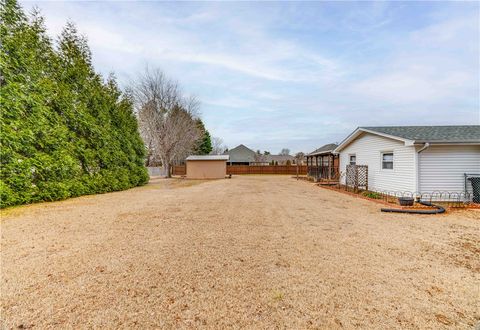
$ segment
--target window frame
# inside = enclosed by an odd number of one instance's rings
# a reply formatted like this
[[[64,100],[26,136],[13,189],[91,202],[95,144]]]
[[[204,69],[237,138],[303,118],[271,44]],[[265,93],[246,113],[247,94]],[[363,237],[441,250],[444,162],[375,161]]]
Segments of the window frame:
[[[381,165],[381,170],[383,170],[390,171],[394,169],[394,152],[392,151],[385,151],[381,152],[380,163],[381,161],[380,167]],[[385,155],[391,155],[391,161],[385,161],[384,158]],[[390,164],[391,162],[391,168],[387,167],[384,167],[384,164]]]
[[[348,157],[349,162],[347,163],[350,165],[356,165],[356,154],[349,154]],[[353,164],[352,163],[351,158],[354,157],[355,157],[355,160]]]

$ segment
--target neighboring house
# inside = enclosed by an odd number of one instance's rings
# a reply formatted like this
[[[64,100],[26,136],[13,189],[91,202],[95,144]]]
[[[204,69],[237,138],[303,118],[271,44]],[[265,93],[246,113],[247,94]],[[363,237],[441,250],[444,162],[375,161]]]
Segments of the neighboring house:
[[[223,153],[228,156],[229,154],[230,158],[227,165],[263,165],[267,166],[272,164],[272,161],[276,165],[287,165],[289,160],[291,165],[295,164],[295,157],[290,155],[271,155],[259,154],[242,144]]]
[[[339,174],[339,155],[332,153],[339,145],[332,143],[331,144],[327,144],[306,155],[307,171],[307,175],[317,181],[320,180],[338,180]]]
[[[268,164],[272,165],[272,163],[275,165],[292,165],[296,164],[296,161],[294,156],[288,155],[265,155],[265,160],[268,166]]]
[[[232,149],[225,152],[224,155],[229,155],[229,158],[228,165],[250,165],[250,163],[254,163],[256,160],[256,152],[254,151],[242,144],[240,144],[240,145]]]
[[[333,152],[340,154],[340,173],[345,173],[347,164],[368,165],[368,184],[369,190],[394,192],[413,192],[422,193],[443,192],[464,192],[466,184],[465,173],[480,174],[480,125],[474,126],[408,126],[386,127],[359,127],[344,140]],[[341,175],[341,183],[345,184],[345,176]]]

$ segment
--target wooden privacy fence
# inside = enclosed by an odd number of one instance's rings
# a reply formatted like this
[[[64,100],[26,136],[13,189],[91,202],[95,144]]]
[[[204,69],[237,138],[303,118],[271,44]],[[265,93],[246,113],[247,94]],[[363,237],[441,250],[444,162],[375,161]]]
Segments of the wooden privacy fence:
[[[266,166],[260,165],[227,165],[227,174],[237,175],[244,174],[282,174],[297,175],[297,165],[270,165]],[[172,167],[172,175],[186,175],[186,165],[177,165]],[[298,167],[298,175],[307,175],[307,165],[302,165]]]
[[[172,166],[172,175],[186,175],[186,166],[184,165],[176,165]]]
[[[233,174],[231,175],[240,174],[282,174],[297,175],[297,165],[270,165],[266,166],[262,165],[252,165],[254,166],[246,165],[227,165],[227,174]],[[307,175],[307,165],[302,165],[298,167],[298,175]]]

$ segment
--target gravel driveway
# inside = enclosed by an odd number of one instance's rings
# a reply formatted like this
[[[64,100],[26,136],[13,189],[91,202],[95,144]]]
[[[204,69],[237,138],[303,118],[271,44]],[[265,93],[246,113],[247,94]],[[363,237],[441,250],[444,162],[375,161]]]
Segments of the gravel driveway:
[[[197,181],[156,179],[146,186],[126,191],[2,210],[1,273],[1,328],[68,328],[91,327],[122,328],[316,328],[473,328],[480,320],[480,211],[460,211],[438,216],[419,216],[379,213],[379,204],[352,197],[285,176],[235,176],[231,180]]]

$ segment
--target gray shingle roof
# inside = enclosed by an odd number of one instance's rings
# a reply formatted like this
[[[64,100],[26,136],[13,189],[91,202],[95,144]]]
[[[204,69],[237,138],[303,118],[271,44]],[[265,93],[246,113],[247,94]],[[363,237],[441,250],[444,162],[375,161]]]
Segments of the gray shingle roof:
[[[395,126],[373,127],[359,127],[361,128],[406,139],[415,141],[416,142],[449,143],[471,143],[480,142],[480,125],[466,125],[460,126]]]
[[[319,148],[308,154],[307,155],[307,156],[311,156],[316,155],[328,153],[332,152],[338,145],[334,143],[330,143],[332,144],[327,144]]]
[[[232,162],[254,162],[255,160],[255,151],[252,150],[245,146],[245,145],[242,144],[224,153],[224,155],[229,155],[230,157],[229,161]]]
[[[288,160],[292,161],[296,158],[294,156],[290,155],[266,155],[266,161],[270,162],[273,161],[284,162]]]

